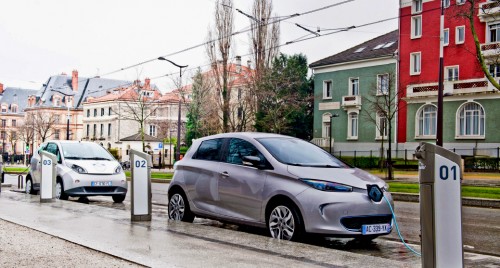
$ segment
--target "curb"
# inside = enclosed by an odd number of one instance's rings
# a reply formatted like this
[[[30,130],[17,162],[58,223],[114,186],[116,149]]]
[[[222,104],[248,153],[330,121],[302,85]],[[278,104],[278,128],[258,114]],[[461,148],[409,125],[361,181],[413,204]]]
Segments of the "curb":
[[[500,200],[492,199],[469,198],[462,198],[462,205],[465,206],[479,207],[488,208],[500,209]],[[401,193],[391,192],[391,194],[393,198],[393,200],[398,201],[410,202],[414,202],[418,203],[419,201],[419,194],[413,194]]]

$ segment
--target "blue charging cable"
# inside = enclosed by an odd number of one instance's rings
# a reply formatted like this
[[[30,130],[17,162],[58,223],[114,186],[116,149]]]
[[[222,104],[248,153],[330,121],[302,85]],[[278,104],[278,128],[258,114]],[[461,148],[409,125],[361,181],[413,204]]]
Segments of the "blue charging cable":
[[[387,203],[390,209],[393,216],[394,224],[396,228],[398,235],[405,246],[406,248],[416,255],[420,257],[421,255],[422,254],[416,251],[407,244],[404,240],[400,232],[399,227],[397,223],[396,216],[392,207],[389,201],[386,197],[385,194],[383,197]]]

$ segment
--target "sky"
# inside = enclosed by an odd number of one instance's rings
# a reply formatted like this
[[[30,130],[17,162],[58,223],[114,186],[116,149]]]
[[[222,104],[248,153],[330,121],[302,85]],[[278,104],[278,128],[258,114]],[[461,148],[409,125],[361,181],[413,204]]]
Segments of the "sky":
[[[111,79],[130,80],[150,78],[164,93],[170,91],[176,86],[173,82],[179,72],[178,68],[165,61],[154,60],[163,55],[180,65],[189,65],[182,83],[190,83],[189,78],[198,66],[206,67],[208,60],[203,46],[182,52],[186,49],[206,42],[208,29],[214,24],[214,0],[16,0],[0,0],[0,82],[6,87],[15,87],[39,89],[50,76],[65,73],[70,75],[73,70],[78,70],[80,78],[98,76]],[[285,16],[297,13],[303,14],[283,21],[279,24],[281,29],[280,43],[284,44],[302,37],[315,36],[296,26],[297,23],[312,30],[320,29],[335,29],[361,25],[397,17],[399,0],[273,0],[273,15]],[[384,22],[327,35],[333,31],[320,31],[323,36],[282,46],[279,51],[286,54],[304,53],[310,63],[335,54],[368,40],[396,29],[398,25],[397,18]],[[250,15],[253,0],[233,0],[233,6],[235,22],[234,29],[239,32],[250,25],[249,19],[235,10],[238,9]],[[243,64],[251,59],[249,55],[249,33],[245,32],[234,37],[232,56],[241,55]],[[332,5],[334,6],[307,14],[303,13]]]

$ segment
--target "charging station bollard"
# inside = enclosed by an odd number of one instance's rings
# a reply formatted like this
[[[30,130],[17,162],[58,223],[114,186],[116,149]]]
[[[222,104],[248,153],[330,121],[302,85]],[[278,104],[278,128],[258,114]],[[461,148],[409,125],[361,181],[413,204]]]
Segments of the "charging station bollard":
[[[461,159],[460,156],[439,146],[433,144],[422,142],[416,149],[415,154],[419,161],[420,203],[421,238],[422,256],[422,267],[463,267],[462,217],[461,181],[462,175],[460,168]]]
[[[45,151],[41,151],[41,171],[40,194],[40,203],[50,202],[54,201],[55,197],[56,179],[56,172],[57,158],[55,155]]]
[[[130,150],[131,164],[131,195],[132,193],[131,201],[131,221],[151,221],[151,214],[152,209],[151,204],[151,172],[152,160],[151,155],[135,150]]]

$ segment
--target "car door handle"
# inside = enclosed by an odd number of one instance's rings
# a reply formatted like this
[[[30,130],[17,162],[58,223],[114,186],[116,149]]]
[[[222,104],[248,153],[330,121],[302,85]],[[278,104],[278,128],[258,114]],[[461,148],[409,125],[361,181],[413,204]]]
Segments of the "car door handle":
[[[225,171],[220,173],[222,177],[228,177],[229,176],[228,172]]]

